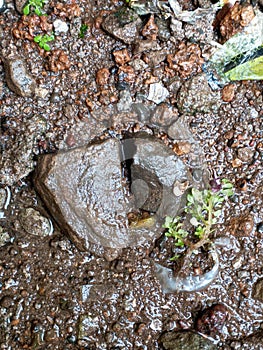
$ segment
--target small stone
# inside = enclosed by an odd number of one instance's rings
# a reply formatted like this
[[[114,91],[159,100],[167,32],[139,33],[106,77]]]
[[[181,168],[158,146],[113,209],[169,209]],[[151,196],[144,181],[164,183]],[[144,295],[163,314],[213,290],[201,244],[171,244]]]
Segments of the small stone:
[[[252,297],[255,299],[260,301],[263,302],[263,279],[258,280],[255,284],[254,283]]]
[[[115,61],[119,66],[121,66],[125,64],[131,60],[128,50],[125,47],[125,49],[114,51],[113,54]]]
[[[254,228],[254,219],[252,215],[248,215],[241,218],[239,222],[238,231],[239,231],[241,236],[245,237],[249,237],[252,233]]]
[[[27,233],[30,234],[43,237],[47,236],[52,234],[53,230],[53,228],[52,224],[50,220],[43,216],[36,210],[32,208],[28,208],[23,211],[22,212],[19,219],[22,226]]]
[[[124,91],[120,91],[119,98],[119,102],[117,104],[117,108],[119,112],[127,112],[131,110],[131,106],[133,102],[132,99],[130,91],[126,90],[122,90]]]
[[[3,227],[0,226],[0,247],[2,247],[11,241],[11,238],[8,232],[5,231]]]
[[[152,124],[162,126],[164,127],[168,126],[178,118],[178,111],[174,108],[170,108],[166,103],[162,103],[156,107],[152,115],[151,119],[151,123],[154,123]]]
[[[179,156],[186,154],[188,154],[191,150],[191,143],[190,143],[186,141],[177,141],[173,146],[173,151]]]
[[[247,2],[239,4],[237,1],[234,6],[230,8],[226,15],[224,16],[219,25],[220,33],[223,39],[222,42],[224,43],[234,35],[241,31],[242,31],[243,27],[247,26],[255,16],[255,13],[252,5],[248,4]]]
[[[144,27],[142,31],[142,35],[147,38],[145,39],[156,40],[157,38],[158,30],[158,26],[156,24],[154,20],[154,15],[152,14],[149,19],[145,26]]]
[[[51,50],[50,54],[48,57],[48,63],[46,66],[47,69],[53,71],[51,72],[56,72],[70,69],[71,63],[68,57],[68,56],[63,50],[59,49],[53,49],[55,50]]]
[[[238,158],[243,162],[248,162],[252,161],[252,160],[254,156],[254,150],[248,147],[242,147],[244,148],[239,148],[238,151]]]
[[[186,78],[194,74],[202,72],[202,66],[205,60],[201,56],[201,50],[197,44],[190,44],[186,45],[183,41],[178,47],[178,51],[174,54],[168,54],[167,59],[168,64],[170,69],[178,73],[182,78]]]
[[[153,330],[156,331],[161,331],[162,329],[162,325],[163,325],[161,321],[158,319],[153,319],[151,322],[149,327]]]
[[[198,332],[208,335],[215,334],[219,333],[222,329],[225,322],[227,318],[228,314],[227,308],[222,304],[216,304],[204,310],[198,318],[195,327]]]
[[[102,24],[102,28],[111,35],[127,44],[133,43],[139,35],[139,30],[142,24],[142,21],[138,15],[133,11],[127,7],[123,10],[125,11],[120,10],[119,12],[112,13],[104,19]]]
[[[98,70],[96,76],[96,82],[99,86],[103,86],[108,84],[109,76],[110,78],[110,73],[108,69],[106,68],[102,68]]]
[[[120,67],[118,72],[119,76],[119,80],[120,82],[124,81],[129,83],[133,83],[135,79],[135,75],[134,68],[132,66],[126,65]]]
[[[5,71],[6,81],[9,88],[18,95],[24,97],[31,97],[35,94],[36,84],[35,80],[31,76],[27,71],[26,65],[26,61],[16,56],[5,58],[3,59]]]
[[[197,112],[202,112],[206,113],[208,112],[212,112],[216,113],[220,107],[221,103],[220,93],[212,90],[208,83],[207,78],[205,74],[199,74],[188,80],[182,85],[178,93],[177,97],[177,101],[179,112],[183,113],[187,113],[194,114]]]
[[[229,84],[225,86],[222,91],[222,98],[224,102],[229,102],[233,101],[234,97],[235,97],[236,85],[232,84]]]
[[[56,19],[53,23],[55,34],[55,35],[59,35],[61,33],[67,33],[69,29],[69,28],[66,22],[63,21],[59,19]]]
[[[232,166],[235,168],[242,166],[242,162],[239,158],[235,158],[232,162]]]
[[[35,89],[35,93],[36,97],[42,98],[42,99],[46,98],[49,92],[49,90],[44,88],[39,88],[41,87]]]
[[[149,91],[148,100],[152,101],[157,104],[159,104],[165,100],[169,95],[169,92],[162,84],[158,83],[153,83],[155,84],[151,84],[150,87]]]
[[[13,298],[11,296],[7,295],[3,297],[2,297],[0,301],[0,303],[1,307],[5,308],[9,308],[13,303]]]

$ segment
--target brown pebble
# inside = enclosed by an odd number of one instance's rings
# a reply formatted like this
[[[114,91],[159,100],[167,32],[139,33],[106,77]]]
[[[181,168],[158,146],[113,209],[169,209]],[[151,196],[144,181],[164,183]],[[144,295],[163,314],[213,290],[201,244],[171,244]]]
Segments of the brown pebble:
[[[185,141],[178,141],[180,142],[176,142],[173,147],[173,151],[178,155],[180,156],[181,155],[188,154],[191,150],[191,144],[189,142]]]
[[[12,297],[7,295],[8,296],[4,296],[0,301],[0,303],[1,307],[8,308],[12,305],[13,301],[13,298]]]
[[[242,165],[242,161],[238,158],[235,158],[232,162],[232,166],[235,168],[240,167]]]
[[[252,215],[247,215],[243,217],[239,220],[238,230],[242,236],[248,237],[252,234],[254,226],[254,219]]]
[[[158,31],[158,27],[155,22],[154,19],[154,15],[151,15],[148,21],[144,27],[142,31],[142,35],[147,39],[152,40],[156,40],[157,38]]]
[[[75,145],[76,141],[73,135],[71,134],[69,134],[66,139],[66,143],[69,147],[73,147]]]
[[[236,86],[233,84],[229,84],[225,86],[222,91],[222,98],[224,102],[229,102],[233,101],[235,94]]]
[[[98,70],[96,76],[96,83],[101,86],[102,86],[107,84],[110,76],[110,73],[108,69],[106,68],[102,68]]]
[[[130,61],[130,59],[131,59],[128,51],[125,47],[125,49],[114,51],[113,54],[114,58],[116,63],[121,66]]]
[[[238,157],[241,161],[245,162],[249,162],[252,161],[254,154],[254,150],[249,147],[242,147],[244,148],[239,148],[238,151]]]

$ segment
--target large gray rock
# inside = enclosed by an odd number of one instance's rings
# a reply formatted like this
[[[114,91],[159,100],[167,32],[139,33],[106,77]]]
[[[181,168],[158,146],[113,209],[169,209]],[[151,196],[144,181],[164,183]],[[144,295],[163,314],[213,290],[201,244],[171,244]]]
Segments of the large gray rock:
[[[109,139],[99,143],[95,143],[80,147],[64,152],[42,156],[39,161],[34,180],[37,190],[55,219],[59,224],[63,232],[66,232],[79,249],[87,250],[91,242],[107,248],[120,248],[137,245],[155,239],[161,234],[159,218],[166,215],[175,215],[180,205],[180,198],[176,198],[173,194],[173,181],[188,178],[191,182],[191,176],[183,162],[157,139],[143,137],[125,140],[121,142],[116,139]],[[141,209],[151,211],[152,220],[139,221],[139,225],[129,225],[128,217],[130,213],[137,213]],[[124,176],[123,164],[126,163],[126,175]],[[134,163],[129,167],[129,160]]]
[[[24,60],[16,56],[11,56],[13,57],[8,57],[3,59],[4,64],[6,81],[9,88],[18,95],[25,97],[30,97],[35,94],[36,84],[35,80],[32,77],[27,71],[26,64]]]
[[[189,331],[182,331],[178,332],[170,332],[166,333],[161,337],[161,341],[163,345],[166,350],[190,350],[188,349],[195,350],[216,350],[217,346],[212,343],[211,341],[196,333]]]

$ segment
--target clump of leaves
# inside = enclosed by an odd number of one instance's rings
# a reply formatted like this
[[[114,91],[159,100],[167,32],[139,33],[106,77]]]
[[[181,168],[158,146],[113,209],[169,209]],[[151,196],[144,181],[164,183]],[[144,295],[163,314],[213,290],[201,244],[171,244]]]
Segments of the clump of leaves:
[[[41,16],[45,14],[43,10],[44,6],[47,1],[45,0],[28,0],[28,1],[24,8],[23,9],[23,14],[25,15],[29,15],[32,10],[36,15]]]
[[[79,35],[80,38],[84,38],[85,34],[86,33],[88,29],[88,25],[84,24],[82,24],[80,28]]]
[[[43,35],[38,35],[34,37],[34,40],[37,44],[38,42],[39,47],[45,50],[46,51],[50,51],[51,49],[49,45],[47,43],[52,41],[56,38],[55,37],[53,33],[50,35],[47,34]]]
[[[167,229],[166,236],[174,238],[176,247],[188,247],[185,259],[189,258],[192,253],[199,248],[210,242],[210,236],[213,231],[213,227],[218,221],[218,219],[221,214],[224,201],[229,197],[233,195],[233,186],[227,179],[223,179],[220,185],[217,184],[217,188],[200,190],[193,188],[191,190],[187,197],[187,204],[184,211],[189,219],[192,229],[190,230],[185,230],[182,218],[178,216],[174,218],[167,216],[163,227]],[[191,244],[190,236],[193,235],[197,238],[197,242]],[[177,259],[180,256],[176,255],[171,260]]]

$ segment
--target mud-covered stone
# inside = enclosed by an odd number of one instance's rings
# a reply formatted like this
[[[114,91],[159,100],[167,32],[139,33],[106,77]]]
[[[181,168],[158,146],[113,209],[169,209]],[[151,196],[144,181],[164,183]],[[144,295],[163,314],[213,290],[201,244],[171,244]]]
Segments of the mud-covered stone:
[[[88,249],[90,242],[107,248],[120,248],[141,244],[148,240],[152,240],[160,235],[160,226],[158,218],[167,215],[175,216],[182,199],[173,195],[173,185],[175,181],[192,181],[190,173],[184,163],[169,149],[156,138],[144,137],[124,140],[120,143],[117,139],[109,139],[99,143],[94,143],[59,153],[46,155],[40,158],[34,180],[37,190],[51,213],[62,229],[80,250]],[[154,216],[153,220],[148,220],[145,225],[140,223],[136,226],[129,226],[128,213],[142,209],[149,211]],[[123,163],[132,158],[134,163],[126,169],[130,175],[124,177]],[[133,181],[129,186],[128,177]]]
[[[138,36],[139,32],[142,22],[138,15],[135,12],[128,8],[124,7],[117,12],[113,13],[106,17],[102,24],[102,28],[111,35],[117,39],[122,41],[127,44],[133,43]]]
[[[212,343],[211,341],[196,333],[189,331],[182,331],[180,332],[169,332],[164,334],[160,339],[162,344],[166,350],[190,350],[188,349],[195,350],[216,350],[217,346]]]
[[[30,97],[34,95],[36,87],[36,83],[32,76],[28,73],[25,61],[17,56],[9,57],[3,59],[4,64],[6,81],[9,88],[18,95],[25,97]]]
[[[183,85],[179,91],[177,99],[178,108],[181,113],[188,113],[193,114],[197,112],[217,112],[220,106],[221,102],[220,93],[212,91],[209,85],[205,74],[199,74],[191,79],[187,80]]]
[[[253,288],[253,295],[252,293],[253,298],[262,302],[263,302],[263,279],[258,280],[254,285]]]

